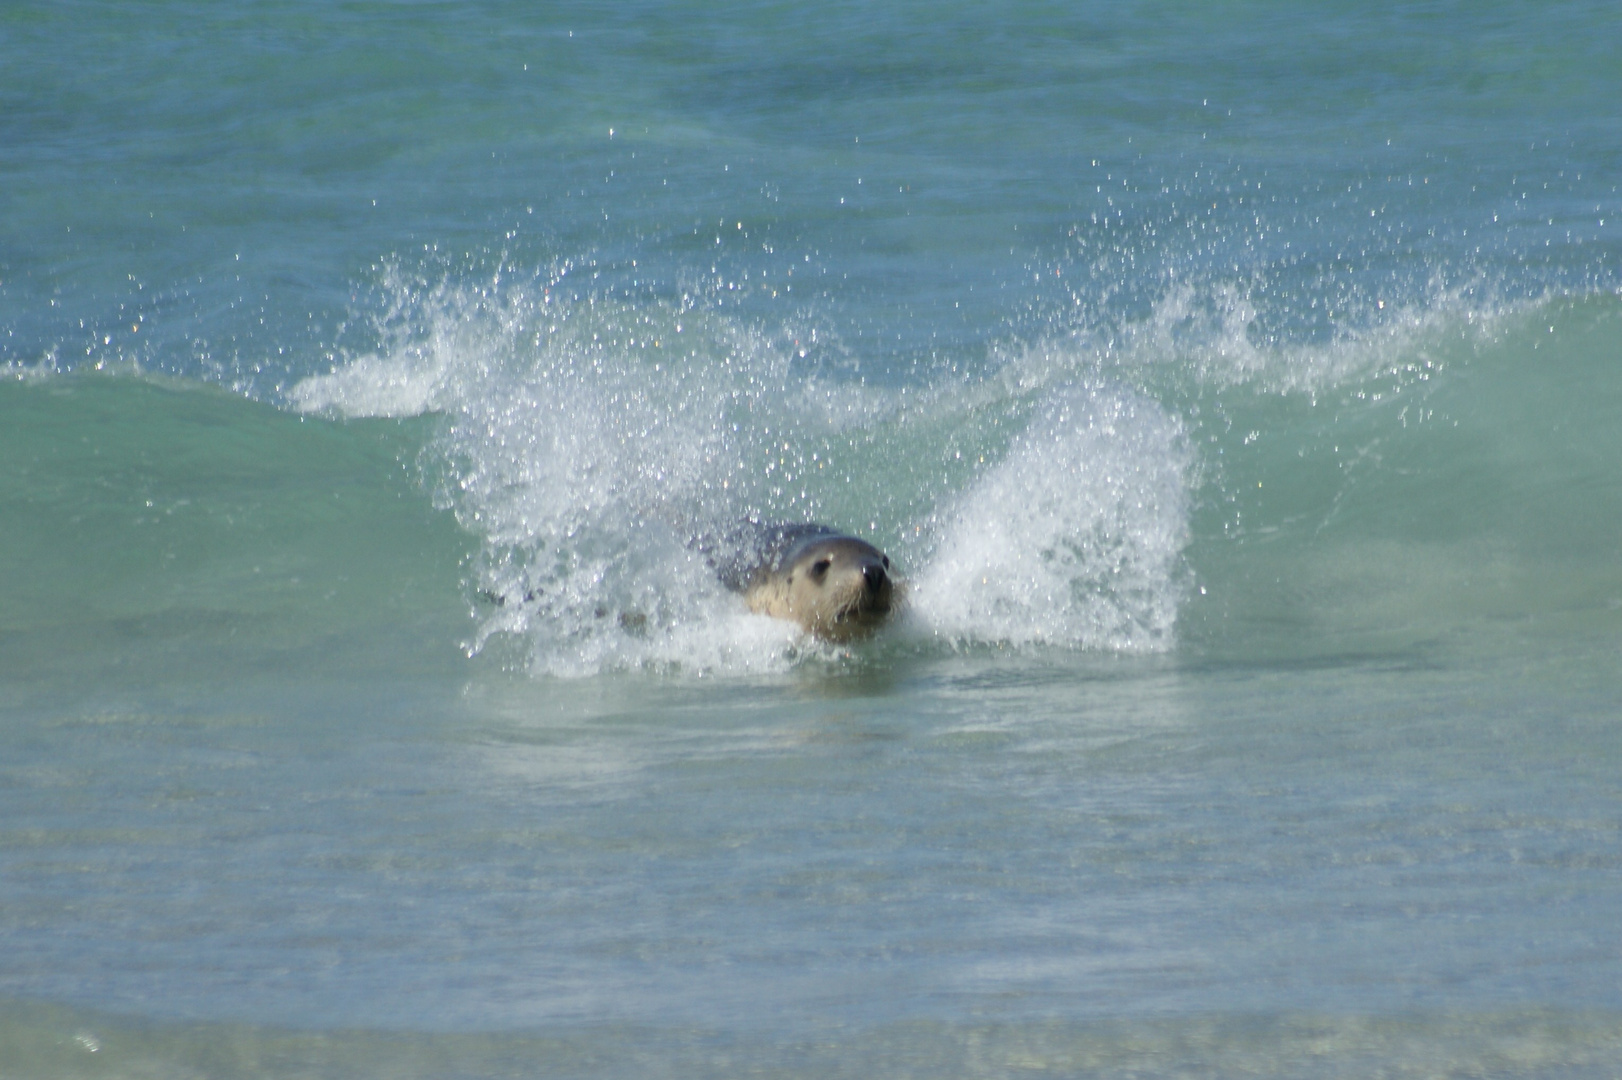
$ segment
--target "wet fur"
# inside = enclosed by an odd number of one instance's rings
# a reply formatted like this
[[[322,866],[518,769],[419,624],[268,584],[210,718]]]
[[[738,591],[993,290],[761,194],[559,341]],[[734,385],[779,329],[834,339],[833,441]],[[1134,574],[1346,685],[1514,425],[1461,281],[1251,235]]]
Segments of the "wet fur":
[[[816,523],[773,525],[749,522],[722,538],[701,544],[723,583],[742,594],[751,611],[799,623],[805,631],[830,641],[846,641],[865,636],[884,624],[899,605],[903,588],[894,578],[888,557],[868,542]]]

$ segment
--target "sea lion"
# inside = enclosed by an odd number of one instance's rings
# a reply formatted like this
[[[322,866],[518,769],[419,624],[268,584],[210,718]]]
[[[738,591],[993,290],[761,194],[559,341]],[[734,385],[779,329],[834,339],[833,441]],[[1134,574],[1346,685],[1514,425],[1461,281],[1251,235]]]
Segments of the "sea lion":
[[[773,525],[749,522],[718,540],[701,544],[724,585],[742,594],[751,611],[798,623],[806,632],[830,641],[843,642],[867,635],[884,623],[900,603],[901,587],[894,578],[889,557],[868,542],[816,523]]]

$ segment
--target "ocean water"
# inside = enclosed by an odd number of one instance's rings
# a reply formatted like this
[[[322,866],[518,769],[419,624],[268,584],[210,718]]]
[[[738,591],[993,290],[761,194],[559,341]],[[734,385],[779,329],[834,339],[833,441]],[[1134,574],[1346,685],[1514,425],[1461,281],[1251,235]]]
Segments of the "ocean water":
[[[0,8],[0,1077],[446,1076],[1618,1076],[1622,1038],[1622,25],[1605,3],[1351,5],[195,3],[13,3]],[[909,582],[904,617],[871,641],[835,648],[743,610],[689,545],[693,534],[748,518],[832,523],[884,547]]]

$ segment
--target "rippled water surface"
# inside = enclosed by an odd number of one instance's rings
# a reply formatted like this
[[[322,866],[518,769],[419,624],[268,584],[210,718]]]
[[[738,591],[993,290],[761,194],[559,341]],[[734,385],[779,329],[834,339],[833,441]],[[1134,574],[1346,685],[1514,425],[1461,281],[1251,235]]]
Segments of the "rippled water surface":
[[[1611,1076],[1622,1049],[1618,651],[1622,641],[1622,161],[1616,21],[1606,5],[1145,8],[1036,5],[308,4],[16,4],[0,14],[0,1058],[7,1075],[1022,1075]],[[826,522],[878,543],[908,579],[905,613],[872,641],[833,647],[743,609],[691,541],[743,519]]]

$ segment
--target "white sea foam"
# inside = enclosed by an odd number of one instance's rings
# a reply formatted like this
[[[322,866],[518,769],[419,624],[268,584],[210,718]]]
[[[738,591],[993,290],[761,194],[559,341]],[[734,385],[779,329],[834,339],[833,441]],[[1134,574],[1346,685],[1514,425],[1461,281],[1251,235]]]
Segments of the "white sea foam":
[[[477,652],[498,636],[526,642],[532,669],[565,676],[625,667],[742,672],[784,667],[807,649],[786,626],[747,614],[738,598],[727,593],[689,542],[696,532],[747,516],[814,517],[829,482],[817,445],[870,427],[874,416],[892,408],[887,395],[789,370],[792,340],[774,341],[692,301],[636,303],[572,291],[563,273],[531,283],[420,287],[396,275],[389,280],[394,316],[382,320],[384,348],[291,388],[288,397],[299,410],[354,416],[443,415],[435,450],[438,497],[484,545],[472,572],[481,614],[470,648]]]
[[[1366,332],[1315,345],[1269,346],[1252,332],[1257,315],[1240,290],[1173,288],[1137,323],[1053,333],[1025,346],[995,346],[981,371],[885,389],[799,363],[798,331],[743,323],[706,295],[624,298],[575,287],[568,268],[535,279],[427,284],[389,276],[377,350],[294,386],[287,396],[298,409],[352,416],[442,415],[429,473],[441,502],[483,543],[469,576],[480,620],[469,649],[516,641],[531,670],[567,676],[634,667],[702,673],[774,671],[821,650],[782,625],[747,615],[689,543],[695,533],[742,519],[821,520],[863,533],[891,551],[911,577],[910,622],[927,640],[1133,651],[1170,649],[1187,578],[1182,562],[1199,463],[1187,422],[1170,404],[1194,389],[1248,385],[1270,392],[1310,392],[1365,377],[1430,334],[1479,324],[1428,308],[1393,313]],[[972,443],[976,465],[956,462]]]
[[[1178,423],[1149,400],[1116,389],[1077,385],[1052,391],[1027,430],[1016,438],[1005,459],[953,500],[943,515],[939,546],[914,589],[913,610],[929,632],[962,641],[1054,644],[1135,651],[1163,649],[1170,644],[1180,591],[1178,561],[1187,537],[1187,477],[1191,461]]]
[[[1123,319],[1092,312],[1060,318],[1048,333],[1031,340],[1007,342],[993,347],[1007,384],[1017,383],[1028,388],[1080,378],[1103,379],[1143,390],[1154,397],[1172,399],[1242,388],[1273,394],[1318,395],[1376,380],[1405,384],[1429,377],[1428,359],[1461,343],[1475,349],[1495,339],[1505,327],[1554,298],[1500,298],[1480,280],[1454,287],[1439,282],[1412,296],[1344,302],[1349,309],[1325,336],[1278,334],[1261,329],[1267,320],[1253,295],[1234,280],[1194,284],[1183,281],[1170,283],[1139,316]]]
[[[431,359],[414,363],[398,358],[369,354],[355,358],[342,368],[328,374],[304,379],[289,390],[288,397],[294,407],[307,412],[336,411],[352,417],[403,417],[419,415],[435,410],[448,376],[446,366]]]

